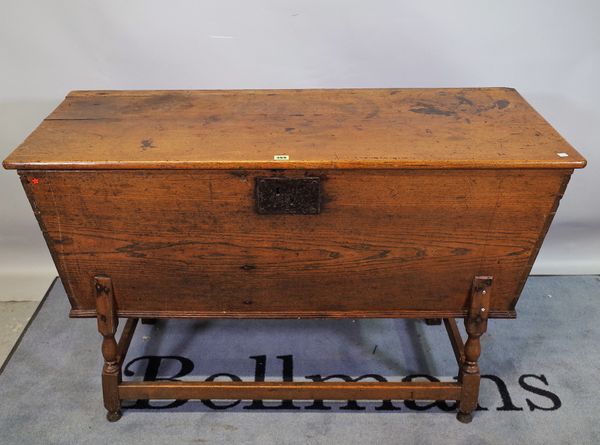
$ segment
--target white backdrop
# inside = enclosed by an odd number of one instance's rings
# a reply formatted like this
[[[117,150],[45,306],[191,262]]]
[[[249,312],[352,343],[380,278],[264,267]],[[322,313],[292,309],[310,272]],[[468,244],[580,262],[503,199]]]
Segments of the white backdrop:
[[[513,86],[590,161],[588,167],[574,175],[534,269],[534,273],[600,273],[600,131],[600,1],[538,1],[516,0],[490,1],[349,1],[306,1],[266,0],[168,1],[0,0],[0,155],[3,159],[60,101],[70,89],[177,89],[248,88]],[[39,299],[55,270],[15,172],[1,171],[0,176],[0,299]]]

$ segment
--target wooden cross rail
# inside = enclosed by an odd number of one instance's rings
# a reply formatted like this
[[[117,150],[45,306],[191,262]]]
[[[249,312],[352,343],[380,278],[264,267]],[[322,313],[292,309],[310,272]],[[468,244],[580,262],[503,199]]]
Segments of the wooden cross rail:
[[[198,399],[286,400],[418,400],[459,399],[461,391],[460,384],[453,382],[236,382],[163,381],[159,382],[124,382],[119,385],[119,397],[124,400],[151,399]]]
[[[464,358],[464,346],[462,338],[455,320],[453,319],[443,319],[444,324],[450,340],[455,356],[457,363],[459,367],[461,366]]]

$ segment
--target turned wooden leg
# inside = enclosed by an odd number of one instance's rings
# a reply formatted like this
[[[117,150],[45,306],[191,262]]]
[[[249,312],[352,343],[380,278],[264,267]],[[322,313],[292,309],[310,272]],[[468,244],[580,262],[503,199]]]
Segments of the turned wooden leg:
[[[477,407],[480,382],[480,370],[477,362],[481,352],[480,338],[487,328],[487,322],[490,303],[490,294],[492,282],[492,277],[475,277],[473,284],[470,299],[470,305],[467,317],[465,319],[465,325],[468,336],[464,349],[464,358],[459,371],[459,381],[462,385],[461,396],[458,405],[457,419],[464,423],[468,423],[472,421],[472,413]]]
[[[102,345],[102,354],[105,361],[102,372],[102,384],[104,404],[107,411],[107,418],[110,422],[114,422],[120,419],[122,414],[118,390],[118,386],[121,381],[121,368],[118,356],[118,348],[115,336],[118,324],[118,319],[116,315],[115,304],[112,283],[110,277],[98,276],[94,280],[96,300],[98,329],[103,338]]]
[[[429,326],[437,325],[441,325],[442,321],[442,319],[438,318],[427,318],[429,319],[425,319],[426,326],[427,325],[431,325]]]

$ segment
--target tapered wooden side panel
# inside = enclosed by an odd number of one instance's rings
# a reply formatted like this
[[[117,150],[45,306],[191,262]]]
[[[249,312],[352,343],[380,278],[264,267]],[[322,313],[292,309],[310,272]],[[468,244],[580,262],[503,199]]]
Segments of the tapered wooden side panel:
[[[240,171],[165,170],[123,171],[70,171],[20,172],[73,306],[73,316],[94,315],[95,305],[90,284],[95,275],[111,276],[119,314],[133,316],[289,317],[294,316],[417,316],[424,313],[445,317],[464,315],[473,276],[480,275],[494,276],[494,294],[490,316],[512,316],[515,303],[546,226],[571,170],[422,170]],[[255,176],[320,176],[323,200],[319,215],[257,215],[253,195]]]

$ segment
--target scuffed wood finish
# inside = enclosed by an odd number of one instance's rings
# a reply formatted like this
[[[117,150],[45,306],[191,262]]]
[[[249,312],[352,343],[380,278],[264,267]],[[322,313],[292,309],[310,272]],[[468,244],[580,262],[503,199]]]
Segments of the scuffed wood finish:
[[[490,317],[513,317],[516,300],[537,251],[540,239],[562,193],[570,170],[426,170],[224,171],[67,171],[23,172],[23,181],[73,306],[72,316],[95,316],[94,299],[88,284],[94,275],[101,273],[112,277],[120,317],[389,317],[446,318],[466,315],[472,279],[477,274],[493,275],[496,279]],[[323,203],[320,215],[258,215],[254,208],[254,177],[267,175],[321,176]]]
[[[464,89],[374,89],[198,91],[74,91],[3,163],[6,168],[33,169],[166,169],[239,169],[284,168],[288,169],[461,168],[551,168],[568,169],[584,167],[585,161],[513,88],[468,88]],[[289,161],[274,161],[274,155],[289,155]]]

